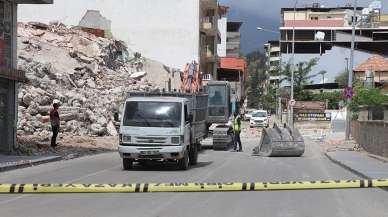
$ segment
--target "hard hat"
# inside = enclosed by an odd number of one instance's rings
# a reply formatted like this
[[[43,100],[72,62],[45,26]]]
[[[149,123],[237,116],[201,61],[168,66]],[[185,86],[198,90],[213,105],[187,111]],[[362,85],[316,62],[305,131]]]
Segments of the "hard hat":
[[[53,104],[56,104],[60,105],[60,101],[56,99],[54,101],[53,99]]]

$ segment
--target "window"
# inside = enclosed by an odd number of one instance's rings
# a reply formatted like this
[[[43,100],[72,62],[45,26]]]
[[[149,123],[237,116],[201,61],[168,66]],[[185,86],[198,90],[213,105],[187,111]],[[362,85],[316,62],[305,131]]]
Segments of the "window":
[[[185,122],[186,123],[190,122],[189,121],[189,117],[187,105],[186,103],[184,106],[184,114],[185,118],[184,116]]]

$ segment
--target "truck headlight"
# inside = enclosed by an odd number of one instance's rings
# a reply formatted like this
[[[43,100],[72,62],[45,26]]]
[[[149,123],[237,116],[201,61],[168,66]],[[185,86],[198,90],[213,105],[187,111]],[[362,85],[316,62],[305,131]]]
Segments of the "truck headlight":
[[[131,141],[131,136],[125,135],[123,135],[122,138],[122,142],[126,143],[130,143]]]
[[[180,144],[180,137],[171,137],[171,143],[174,144]]]

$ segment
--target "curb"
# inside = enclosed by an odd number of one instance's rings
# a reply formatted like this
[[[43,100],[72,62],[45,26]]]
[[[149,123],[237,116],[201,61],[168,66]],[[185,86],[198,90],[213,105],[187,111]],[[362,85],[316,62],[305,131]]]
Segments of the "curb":
[[[329,152],[325,152],[325,155],[329,160],[345,169],[355,174],[360,177],[367,179],[373,179],[373,177],[370,177],[354,169],[339,161],[331,157],[328,153]],[[379,188],[381,189],[387,192],[388,192],[388,187],[381,187],[383,188]]]
[[[41,160],[29,160],[28,162],[17,164],[17,163],[13,165],[0,166],[0,172],[3,172],[18,169],[25,168],[38,165],[52,162],[59,161],[63,159],[61,156],[52,156],[54,157],[49,157],[45,159]]]
[[[331,157],[328,153],[329,152],[325,152],[325,156],[331,161],[336,164],[353,173],[360,177],[367,179],[372,179],[372,177],[370,177],[354,169],[339,161]]]

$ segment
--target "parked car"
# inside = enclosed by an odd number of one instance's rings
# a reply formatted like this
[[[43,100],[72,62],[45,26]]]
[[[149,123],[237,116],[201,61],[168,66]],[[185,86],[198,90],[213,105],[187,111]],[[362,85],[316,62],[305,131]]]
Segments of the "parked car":
[[[268,112],[264,110],[257,110],[252,113],[252,117],[250,119],[250,126],[251,128],[256,127],[268,127],[269,125],[269,123]]]
[[[244,122],[245,121],[249,121],[251,117],[253,112],[258,111],[254,109],[247,109],[243,117]]]

